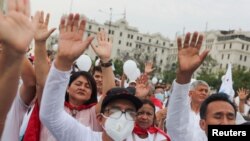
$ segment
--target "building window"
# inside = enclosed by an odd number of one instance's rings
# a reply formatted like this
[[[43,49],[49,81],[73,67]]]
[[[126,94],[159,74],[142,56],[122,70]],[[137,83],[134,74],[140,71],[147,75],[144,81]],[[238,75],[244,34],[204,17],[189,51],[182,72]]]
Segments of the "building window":
[[[240,62],[242,59],[242,55],[240,55]]]
[[[91,30],[92,26],[90,24],[89,26],[89,30]]]
[[[88,38],[91,34],[92,33],[88,33],[87,37],[88,35]]]
[[[142,41],[142,37],[140,37],[140,41]]]
[[[163,46],[165,46],[165,42],[163,42]]]
[[[224,54],[222,54],[221,58],[223,61],[224,55]]]
[[[164,53],[164,49],[162,49],[162,53]]]
[[[230,57],[230,54],[228,54],[227,59],[231,58]]]
[[[151,43],[151,39],[149,39],[149,43]]]
[[[119,40],[119,44],[121,44],[121,40]]]
[[[223,49],[225,49],[226,45],[227,44],[224,44]]]
[[[137,40],[139,40],[139,36],[137,36]]]
[[[245,63],[247,59],[247,56],[245,56],[244,59]]]
[[[131,35],[131,39],[133,39],[133,35]]]
[[[244,50],[244,44],[242,44],[242,50]]]
[[[132,45],[132,43],[130,43],[130,48]]]
[[[232,43],[230,43],[230,50],[232,47]]]
[[[141,48],[141,45],[139,43],[139,48]]]
[[[99,31],[102,29],[99,27],[98,30]]]
[[[111,34],[111,30],[110,31],[109,29],[108,34]]]
[[[114,30],[112,30],[112,35],[114,35]]]
[[[240,64],[239,66],[238,64],[238,70],[242,69],[241,68]]]
[[[147,49],[149,52],[150,50],[149,45]]]
[[[129,42],[127,42],[126,45],[127,47],[129,44]]]
[[[122,32],[120,32],[120,37],[122,37]]]
[[[222,64],[220,64],[220,69],[222,69]]]
[[[157,39],[156,43],[157,45],[159,41]]]
[[[130,38],[130,34],[128,34],[128,38]]]
[[[164,63],[163,62],[162,58],[160,61],[160,64]]]
[[[155,52],[157,52],[157,48],[155,48]]]
[[[249,45],[247,45],[246,49],[248,52],[249,46]]]

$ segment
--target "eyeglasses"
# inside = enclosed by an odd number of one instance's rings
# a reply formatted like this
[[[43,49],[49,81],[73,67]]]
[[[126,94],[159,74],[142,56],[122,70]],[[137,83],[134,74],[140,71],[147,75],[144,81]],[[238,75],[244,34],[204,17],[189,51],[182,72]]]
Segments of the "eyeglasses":
[[[120,109],[116,108],[109,108],[111,109],[106,109],[105,108],[104,113],[106,113],[110,116],[107,116],[114,119],[118,119],[123,115],[121,114],[125,114],[125,117],[127,120],[134,121],[136,117],[137,113],[135,111],[131,110],[127,109],[129,110],[121,111]],[[104,115],[104,117],[108,117],[106,116]]]

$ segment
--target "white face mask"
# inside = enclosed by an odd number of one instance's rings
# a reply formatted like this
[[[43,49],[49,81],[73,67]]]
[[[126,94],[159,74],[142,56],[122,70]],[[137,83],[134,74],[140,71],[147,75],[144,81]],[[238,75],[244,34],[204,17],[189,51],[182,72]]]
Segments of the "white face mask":
[[[163,102],[165,98],[164,99],[164,94],[160,93],[156,93],[155,96],[156,98],[162,102]]]
[[[104,128],[107,134],[115,141],[121,141],[125,139],[131,134],[134,127],[134,121],[127,120],[124,113],[123,113],[119,119],[116,119],[108,117],[103,116],[106,118],[107,118],[105,123]],[[112,114],[116,114],[118,113],[114,113]]]

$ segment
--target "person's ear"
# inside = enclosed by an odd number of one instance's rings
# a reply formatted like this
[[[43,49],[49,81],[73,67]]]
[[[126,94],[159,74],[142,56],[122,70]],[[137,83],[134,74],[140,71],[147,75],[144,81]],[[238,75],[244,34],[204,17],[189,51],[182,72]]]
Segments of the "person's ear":
[[[69,86],[67,86],[66,92],[69,93]]]
[[[200,119],[199,125],[200,123],[200,128],[205,131],[207,125],[204,119]]]
[[[192,96],[193,92],[191,89],[188,94],[190,98]]]

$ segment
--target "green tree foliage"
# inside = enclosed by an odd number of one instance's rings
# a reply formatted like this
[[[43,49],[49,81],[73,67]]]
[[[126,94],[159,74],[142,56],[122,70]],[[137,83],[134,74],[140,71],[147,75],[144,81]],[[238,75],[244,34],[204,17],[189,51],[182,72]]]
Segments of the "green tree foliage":
[[[172,84],[173,80],[177,77],[176,76],[177,65],[175,65],[179,62],[175,63],[174,62],[171,66],[170,70],[164,71],[163,74],[163,82],[167,83]]]
[[[237,68],[233,69],[233,77],[232,75],[233,81],[233,87],[235,91],[239,89],[240,88],[246,88],[250,89],[250,71],[247,71],[243,69],[235,69]]]
[[[115,71],[114,72],[115,74],[119,74],[121,77],[123,73],[123,61],[122,61],[118,59],[117,58],[114,62]]]

